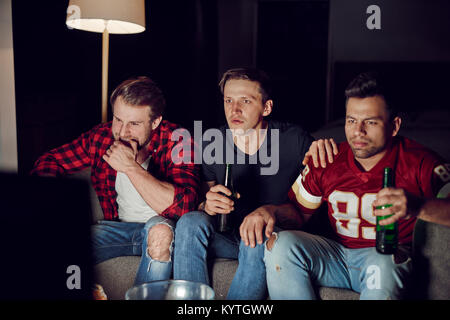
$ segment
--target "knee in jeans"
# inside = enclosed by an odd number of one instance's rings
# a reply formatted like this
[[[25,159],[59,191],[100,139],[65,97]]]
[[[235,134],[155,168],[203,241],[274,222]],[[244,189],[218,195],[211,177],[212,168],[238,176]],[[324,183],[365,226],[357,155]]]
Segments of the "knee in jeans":
[[[272,235],[266,243],[265,254],[266,259],[274,262],[281,263],[281,261],[289,260],[293,258],[297,259],[301,262],[308,258],[303,247],[296,244],[303,242],[301,240],[300,234],[288,231],[282,231],[277,233],[273,233]]]
[[[152,259],[160,261],[170,261],[170,248],[172,244],[173,238],[173,232],[171,228],[167,225],[163,224],[158,224],[149,229],[147,241],[147,252]]]
[[[281,254],[285,254],[286,250],[290,250],[290,249],[297,241],[296,237],[292,232],[286,231],[282,231],[277,233],[273,233],[266,243],[266,247],[268,251],[272,252],[274,254],[281,250]]]
[[[189,228],[192,223],[193,219],[195,219],[195,217],[193,213],[189,212],[181,216],[177,222],[176,226],[177,226],[176,230]]]
[[[267,250],[272,251],[273,247],[278,236],[277,233],[272,233],[271,237],[267,240],[266,245]]]
[[[207,214],[203,212],[195,211],[184,214],[177,222],[176,227],[176,232],[180,232],[180,234],[189,234],[193,236],[198,233],[203,231],[209,228],[210,226]]]

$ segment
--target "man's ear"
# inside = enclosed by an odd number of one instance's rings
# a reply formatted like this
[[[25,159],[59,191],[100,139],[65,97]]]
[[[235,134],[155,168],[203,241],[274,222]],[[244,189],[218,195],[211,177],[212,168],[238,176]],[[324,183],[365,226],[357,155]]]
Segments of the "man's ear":
[[[402,120],[401,119],[401,118],[397,116],[397,118],[396,116],[392,122],[393,128],[392,133],[392,137],[396,136],[398,133],[400,129]]]
[[[151,124],[152,126],[152,130],[154,130],[158,127],[162,120],[162,116],[158,116],[160,117],[154,119]]]
[[[263,114],[264,117],[270,115],[271,111],[272,113],[273,105],[273,100],[267,100],[264,105],[264,109]]]

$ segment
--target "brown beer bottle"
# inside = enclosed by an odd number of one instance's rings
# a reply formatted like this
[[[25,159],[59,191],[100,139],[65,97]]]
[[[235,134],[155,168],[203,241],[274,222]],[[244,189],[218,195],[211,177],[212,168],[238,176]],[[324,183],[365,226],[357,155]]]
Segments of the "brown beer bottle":
[[[218,232],[223,233],[229,233],[233,230],[232,217],[229,215],[233,214],[233,211],[229,212],[231,213],[225,214],[217,214],[218,218]],[[235,195],[237,195],[234,189],[232,175],[232,165],[230,164],[226,164],[224,186],[230,190],[232,194],[230,196],[223,194],[232,200],[236,205],[237,196]]]

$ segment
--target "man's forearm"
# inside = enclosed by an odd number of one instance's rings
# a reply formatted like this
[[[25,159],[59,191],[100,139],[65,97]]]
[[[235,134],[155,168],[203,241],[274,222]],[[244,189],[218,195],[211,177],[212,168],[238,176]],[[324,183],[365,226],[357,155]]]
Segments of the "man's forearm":
[[[133,185],[139,193],[145,202],[154,210],[159,214],[169,207],[174,201],[175,188],[172,184],[167,182],[161,181],[157,179],[140,166],[136,166],[136,167],[126,172],[126,173]]]
[[[425,221],[441,224],[450,227],[450,199],[431,199],[426,201],[420,210],[417,217]]]
[[[281,205],[270,205],[275,215],[276,219],[276,225],[281,228],[287,230],[291,230],[300,229],[306,222],[309,219],[310,215],[306,215],[300,212],[290,203],[286,203]]]

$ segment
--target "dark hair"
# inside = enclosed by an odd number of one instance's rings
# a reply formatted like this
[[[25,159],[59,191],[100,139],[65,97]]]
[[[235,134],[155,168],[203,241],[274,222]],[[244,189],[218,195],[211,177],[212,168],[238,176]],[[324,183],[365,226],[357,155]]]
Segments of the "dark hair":
[[[165,108],[165,99],[161,91],[154,81],[149,78],[144,76],[133,78],[124,81],[120,84],[117,87],[110,96],[110,101],[112,108],[117,98],[121,97],[125,103],[134,106],[150,106],[150,116],[151,120],[155,119],[162,115]]]
[[[263,105],[266,101],[271,99],[272,92],[271,83],[269,76],[263,71],[255,68],[235,68],[227,71],[223,74],[222,78],[219,83],[219,85],[222,95],[224,92],[224,88],[227,81],[232,79],[237,80],[247,80],[257,82],[259,85],[259,90],[261,94]]]
[[[393,120],[397,115],[398,113],[392,100],[392,95],[389,88],[386,84],[386,80],[383,76],[376,72],[366,72],[360,74],[353,79],[349,84],[345,90],[346,102],[347,104],[348,99],[353,97],[360,98],[364,98],[376,96],[380,96],[384,99],[389,116],[389,120]]]

